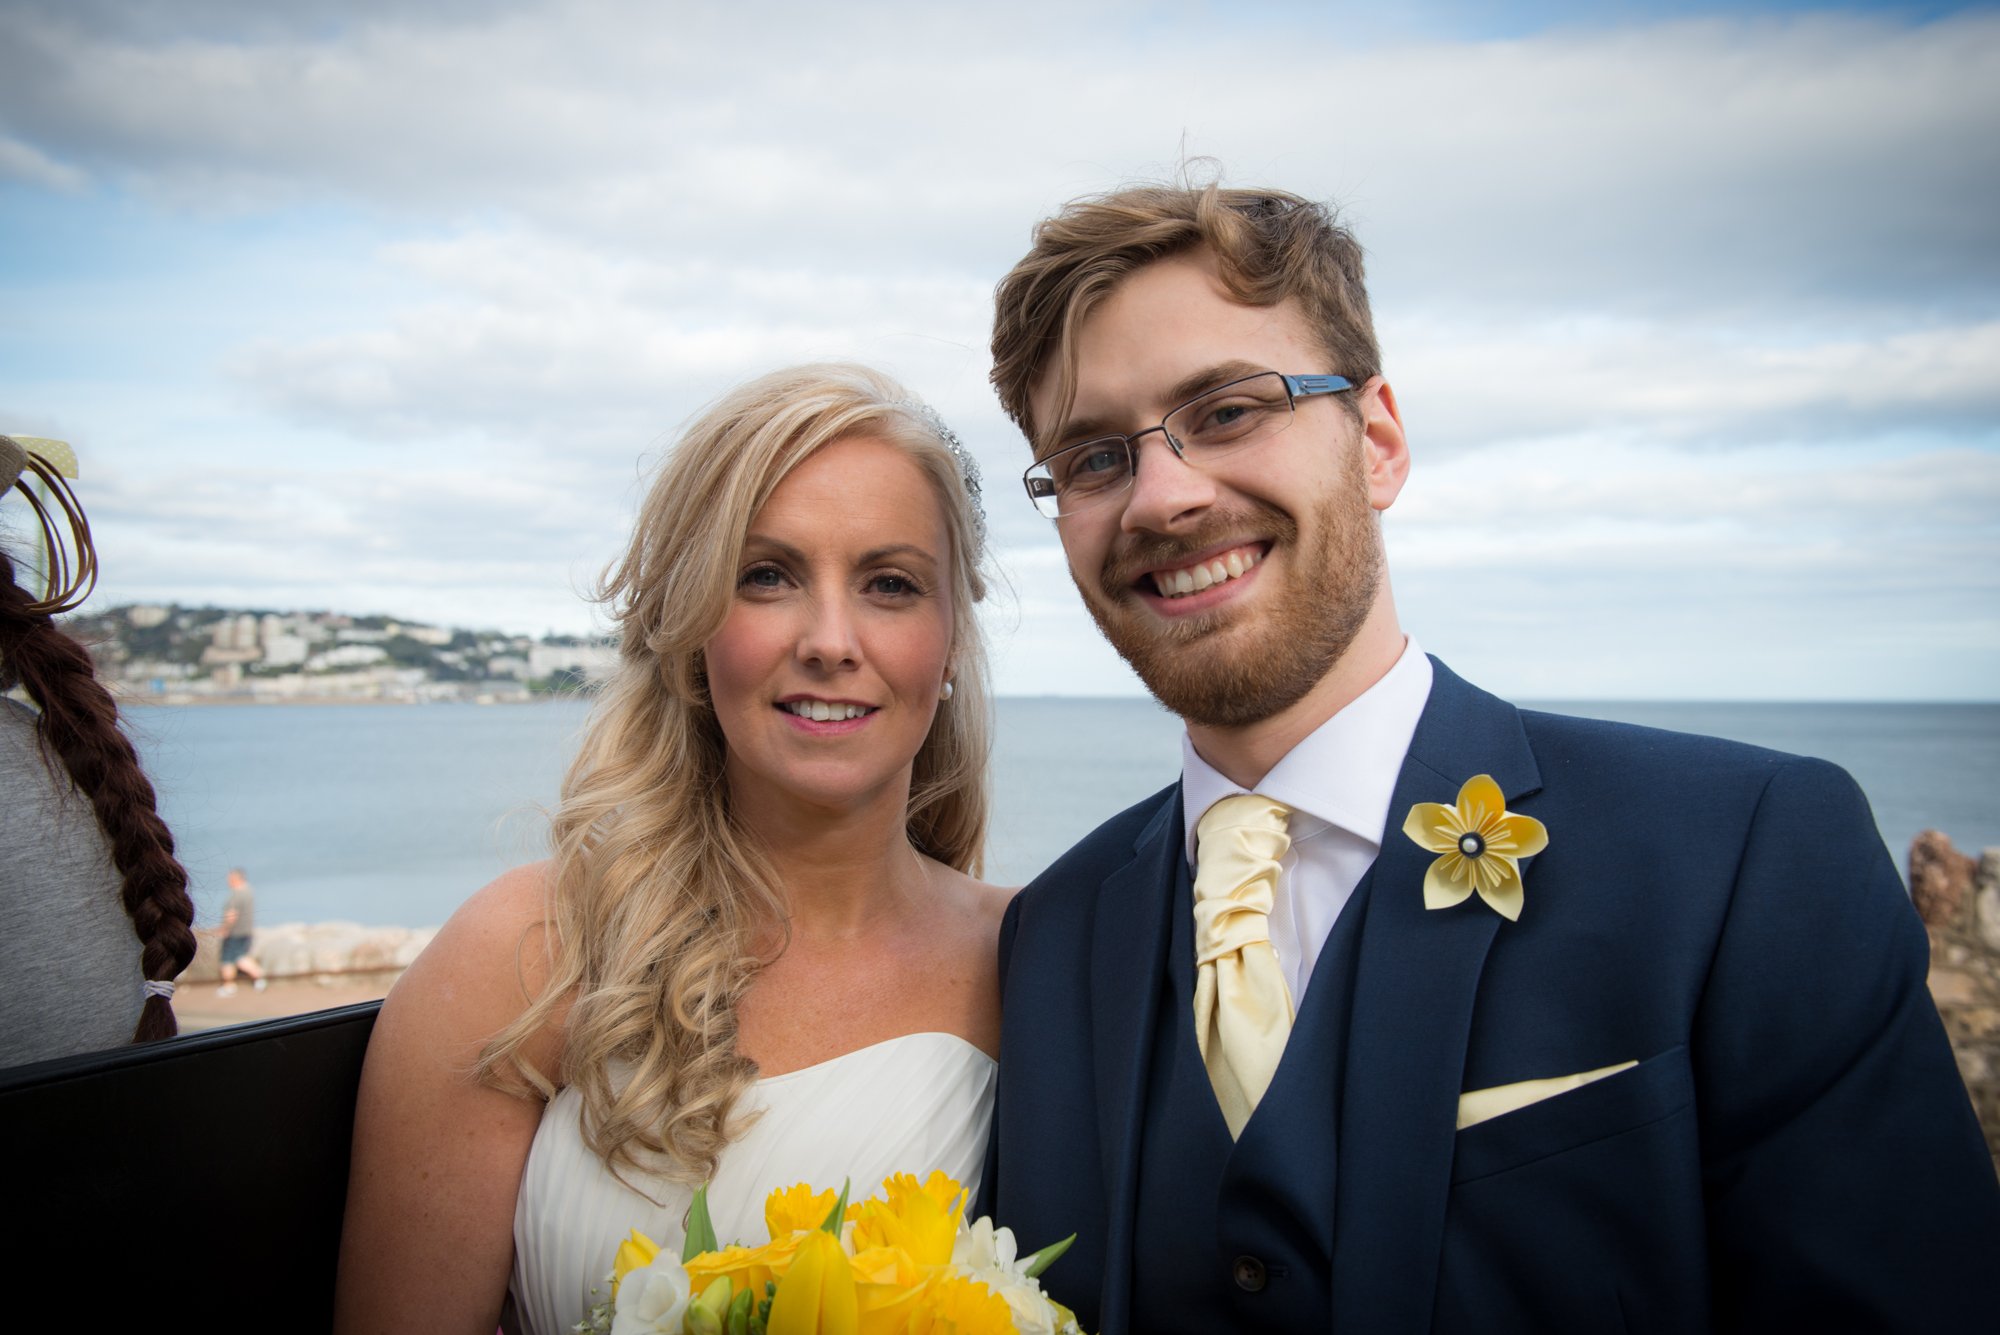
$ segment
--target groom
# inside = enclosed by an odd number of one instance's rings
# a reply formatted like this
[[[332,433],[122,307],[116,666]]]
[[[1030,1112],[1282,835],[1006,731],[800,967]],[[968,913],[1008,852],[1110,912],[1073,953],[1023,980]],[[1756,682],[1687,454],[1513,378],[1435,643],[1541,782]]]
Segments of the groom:
[[[1074,204],[1036,229],[1034,247],[998,287],[994,383],[1036,452],[1027,491],[1056,526],[1077,588],[1103,633],[1187,728],[1180,781],[1106,822],[1019,895],[1003,924],[1004,1054],[984,1205],[1026,1241],[1079,1235],[1044,1281],[1093,1331],[1352,1331],[1357,1333],[1975,1328],[1999,1312],[2000,1191],[1926,987],[1926,941],[1859,791],[1835,766],[1719,741],[1517,710],[1428,659],[1397,622],[1377,520],[1403,488],[1411,461],[1394,393],[1382,377],[1357,244],[1322,208],[1281,192],[1140,188]]]

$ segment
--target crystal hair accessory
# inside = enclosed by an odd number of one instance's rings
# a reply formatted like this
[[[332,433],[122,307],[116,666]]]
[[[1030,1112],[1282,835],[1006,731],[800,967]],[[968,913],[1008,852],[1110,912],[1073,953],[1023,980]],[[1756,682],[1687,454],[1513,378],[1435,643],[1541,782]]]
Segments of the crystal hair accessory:
[[[896,400],[891,406],[903,410],[920,419],[936,433],[958,465],[971,506],[974,523],[974,553],[975,559],[983,552],[986,536],[986,519],[983,502],[981,473],[978,464],[967,447],[933,407],[919,400]]]

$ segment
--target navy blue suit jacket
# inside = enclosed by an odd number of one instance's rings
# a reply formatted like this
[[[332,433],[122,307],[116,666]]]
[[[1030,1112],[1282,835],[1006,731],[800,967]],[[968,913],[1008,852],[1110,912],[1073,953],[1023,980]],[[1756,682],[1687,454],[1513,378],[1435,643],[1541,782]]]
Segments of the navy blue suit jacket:
[[[1529,1330],[1973,1329],[1999,1312],[2000,1190],[1926,985],[1927,942],[1857,786],[1836,766],[1712,739],[1517,710],[1437,666],[1432,693],[1406,757],[1367,894],[1338,1109],[1284,1108],[1288,1135],[1323,1135],[1338,1112],[1331,1293],[1335,1329],[1372,1335]],[[982,1205],[1029,1246],[1079,1234],[1044,1283],[1102,1335],[1132,1329],[1131,1258],[1152,1237],[1202,1221],[1134,1218],[1140,1108],[1166,985],[1165,950],[1184,838],[1177,784],[1109,820],[1017,896],[1001,931],[1004,1019],[998,1100]],[[1549,847],[1525,865],[1525,911],[1510,924],[1475,897],[1449,910],[1426,911],[1421,886],[1431,858],[1399,829],[1412,803],[1453,801],[1462,782],[1491,773],[1514,809],[1546,824]],[[1630,1060],[1635,1068],[1457,1131],[1461,1092],[1591,1070]]]

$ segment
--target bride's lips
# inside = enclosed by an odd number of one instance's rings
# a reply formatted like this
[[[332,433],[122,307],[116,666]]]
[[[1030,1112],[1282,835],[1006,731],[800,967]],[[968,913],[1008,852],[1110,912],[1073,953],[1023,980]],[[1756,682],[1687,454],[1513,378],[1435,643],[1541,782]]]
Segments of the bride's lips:
[[[807,735],[830,736],[854,732],[866,726],[879,711],[879,707],[856,701],[838,700],[800,694],[788,696],[774,703],[774,707],[791,726]]]
[[[1171,618],[1206,612],[1243,594],[1257,581],[1271,545],[1267,540],[1237,541],[1216,545],[1191,556],[1177,558],[1171,563],[1152,566],[1141,573],[1129,586],[1147,606],[1160,615]]]

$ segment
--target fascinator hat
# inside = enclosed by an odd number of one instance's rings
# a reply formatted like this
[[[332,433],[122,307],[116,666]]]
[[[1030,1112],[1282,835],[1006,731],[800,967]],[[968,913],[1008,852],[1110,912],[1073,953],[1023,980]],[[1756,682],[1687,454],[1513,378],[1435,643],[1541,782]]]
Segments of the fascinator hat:
[[[31,614],[52,615],[71,610],[83,602],[97,583],[97,560],[87,518],[67,481],[78,473],[76,455],[66,442],[35,437],[16,437],[0,434],[0,494],[13,489],[25,496],[40,526],[43,553],[42,596],[23,609]],[[60,531],[52,510],[61,513],[66,534]]]

